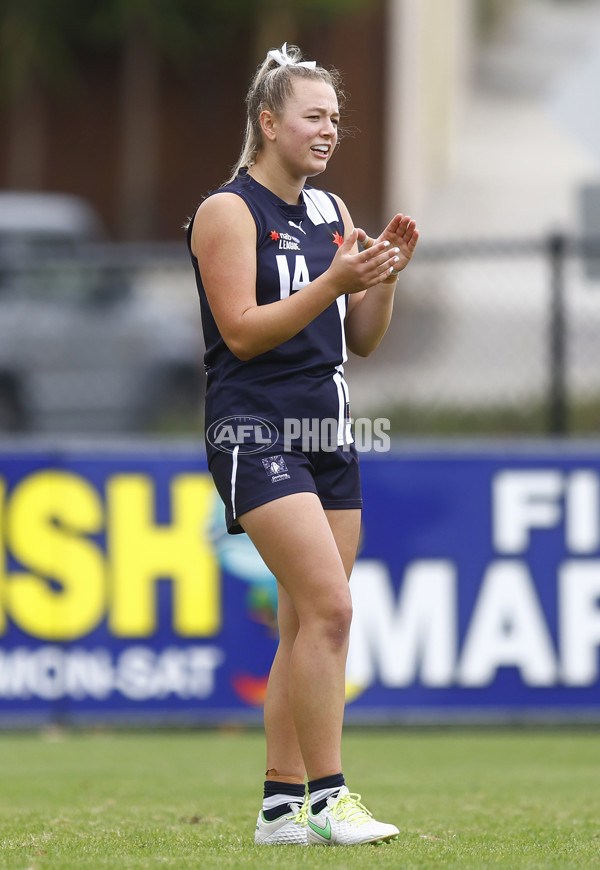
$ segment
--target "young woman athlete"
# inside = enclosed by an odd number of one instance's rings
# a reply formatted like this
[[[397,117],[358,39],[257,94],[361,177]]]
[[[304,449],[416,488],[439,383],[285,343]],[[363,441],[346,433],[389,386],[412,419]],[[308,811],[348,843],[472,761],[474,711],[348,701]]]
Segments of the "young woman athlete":
[[[345,698],[345,671],[352,607],[348,583],[358,545],[362,507],[357,453],[352,438],[347,387],[342,372],[347,348],[364,357],[377,346],[389,325],[397,276],[412,258],[418,238],[414,220],[397,213],[376,240],[354,227],[345,204],[336,196],[307,185],[307,179],[324,172],[339,139],[339,75],[302,59],[299,49],[285,46],[271,51],[257,71],[247,96],[247,128],[243,150],[231,180],[201,203],[188,227],[188,240],[200,295],[205,342],[207,455],[209,467],[225,506],[229,532],[248,534],[277,580],[279,645],[271,668],[264,709],[267,753],[264,800],[255,831],[255,843],[346,845],[383,842],[398,837],[398,827],[378,822],[346,786],[342,771],[341,740]],[[235,445],[222,436],[233,431],[241,433]],[[242,425],[219,429],[222,421],[235,419]]]

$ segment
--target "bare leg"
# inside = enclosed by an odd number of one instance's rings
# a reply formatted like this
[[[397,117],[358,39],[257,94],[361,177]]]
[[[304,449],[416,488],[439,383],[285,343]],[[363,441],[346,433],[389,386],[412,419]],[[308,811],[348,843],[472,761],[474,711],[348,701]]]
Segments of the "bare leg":
[[[348,581],[354,565],[359,541],[361,525],[361,509],[348,509],[346,510],[326,510],[325,513],[331,528],[343,563]]]
[[[267,751],[267,769],[266,778],[272,781],[301,783],[305,781],[306,772],[289,703],[290,660],[299,627],[298,618],[292,601],[282,585],[278,582],[278,611],[279,645],[270,672],[264,707],[264,717]]]
[[[240,518],[240,522],[287,594],[297,617],[298,629],[288,657],[290,631],[276,663],[267,709],[268,733],[271,743],[268,766],[285,774],[288,764],[298,764],[288,718],[278,737],[274,711],[283,712],[285,683],[289,686],[289,708],[301,754],[309,780],[341,772],[341,735],[344,706],[345,665],[351,616],[351,603],[346,573],[351,561],[350,551],[351,527],[356,531],[353,549],[355,553],[359,511],[330,512],[334,517],[327,518],[317,497],[309,493],[297,493],[274,501],[248,512]],[[285,601],[283,613],[290,629],[293,625],[292,611]],[[332,526],[343,539],[344,559],[340,554]],[[353,523],[348,517],[338,522],[336,516],[343,513],[355,514]]]
[[[291,599],[283,587],[278,582],[278,620],[280,640],[277,652],[271,669],[265,702],[264,715],[267,750],[267,778],[272,781],[302,783],[305,778],[305,769],[289,704],[289,664],[299,626],[297,614]],[[360,532],[360,510],[329,510],[325,512],[334,536],[348,579],[352,571]]]

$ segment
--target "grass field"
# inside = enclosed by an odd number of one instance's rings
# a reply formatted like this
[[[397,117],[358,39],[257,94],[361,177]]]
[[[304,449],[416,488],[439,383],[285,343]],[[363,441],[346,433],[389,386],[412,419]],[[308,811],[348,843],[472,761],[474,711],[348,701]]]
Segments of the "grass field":
[[[263,738],[259,732],[156,732],[0,734],[0,867],[4,870],[65,870],[69,868],[136,870],[206,868],[411,868],[549,868],[600,867],[600,735],[592,731],[397,730],[348,731],[345,737],[345,771],[348,784],[381,819],[399,824],[400,841],[380,847],[255,847],[251,838],[262,792]]]

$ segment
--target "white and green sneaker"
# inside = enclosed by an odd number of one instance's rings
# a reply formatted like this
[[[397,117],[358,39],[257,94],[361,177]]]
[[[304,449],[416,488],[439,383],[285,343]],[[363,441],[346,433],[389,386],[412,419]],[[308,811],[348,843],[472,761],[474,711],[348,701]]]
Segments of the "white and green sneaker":
[[[372,814],[360,803],[361,795],[350,793],[347,787],[343,786],[337,795],[329,798],[324,809],[314,816],[309,806],[306,817],[306,829],[308,844],[329,846],[342,845],[379,844],[398,838],[399,829],[393,825],[379,822],[373,819]]]
[[[259,814],[256,826],[254,840],[257,845],[307,845],[307,818],[308,796],[303,805],[291,803],[291,812],[271,821],[265,820],[262,811]]]

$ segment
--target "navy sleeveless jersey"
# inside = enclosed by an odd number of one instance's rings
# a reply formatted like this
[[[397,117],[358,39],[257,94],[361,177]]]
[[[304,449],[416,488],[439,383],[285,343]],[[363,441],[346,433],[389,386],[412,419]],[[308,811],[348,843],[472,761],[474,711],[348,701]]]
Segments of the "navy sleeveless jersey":
[[[267,420],[283,432],[285,419],[329,419],[337,421],[337,444],[352,442],[349,422],[349,398],[342,367],[347,358],[344,327],[348,296],[341,296],[295,336],[273,349],[246,361],[239,360],[229,349],[221,336],[210,310],[197,260],[191,252],[192,221],[188,229],[188,241],[199,292],[205,345],[206,389],[206,430],[213,422],[232,415],[241,416],[254,415]],[[307,186],[303,188],[301,204],[289,205],[242,170],[235,180],[209,195],[227,192],[236,194],[244,200],[255,221],[257,233],[257,267],[256,296],[258,306],[271,303],[297,292],[328,269],[344,235],[343,221],[336,200],[326,192]],[[232,227],[232,240],[236,230]]]

